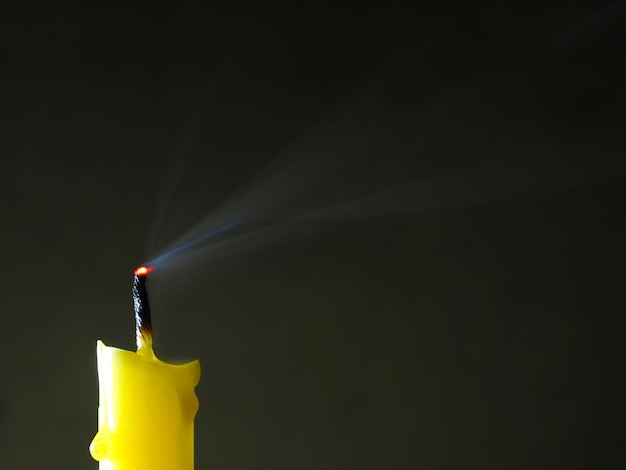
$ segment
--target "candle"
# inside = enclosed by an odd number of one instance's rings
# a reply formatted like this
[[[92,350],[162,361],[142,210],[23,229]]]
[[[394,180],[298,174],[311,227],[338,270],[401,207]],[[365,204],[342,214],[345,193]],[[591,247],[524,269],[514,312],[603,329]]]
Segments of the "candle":
[[[91,456],[99,462],[100,470],[193,470],[193,421],[198,408],[198,401],[193,389],[200,379],[200,365],[198,360],[182,364],[172,364],[159,360],[153,352],[150,312],[145,281],[152,268],[140,267],[135,271],[133,295],[136,322],[137,352],[107,346],[101,341],[97,341],[97,355],[99,386],[98,430],[90,446]]]

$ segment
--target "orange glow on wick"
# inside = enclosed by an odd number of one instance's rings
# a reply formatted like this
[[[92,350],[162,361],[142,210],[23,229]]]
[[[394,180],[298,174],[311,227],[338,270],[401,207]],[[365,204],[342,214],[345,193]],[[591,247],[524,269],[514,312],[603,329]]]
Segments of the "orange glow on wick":
[[[154,270],[153,269],[153,268],[146,266],[139,266],[134,272],[135,275],[144,276],[145,276]]]

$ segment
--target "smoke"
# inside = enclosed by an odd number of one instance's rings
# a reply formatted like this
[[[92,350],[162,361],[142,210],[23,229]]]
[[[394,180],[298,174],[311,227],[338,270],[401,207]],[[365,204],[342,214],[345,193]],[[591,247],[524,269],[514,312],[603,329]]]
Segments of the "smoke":
[[[548,78],[538,75],[519,76],[520,70],[490,70],[472,79],[433,87],[431,77],[414,68],[409,76],[404,63],[391,68],[379,69],[358,83],[319,120],[304,130],[260,171],[163,249],[153,262],[173,262],[178,257],[189,254],[200,258],[261,246],[265,243],[299,235],[359,218],[369,218],[389,215],[411,217],[442,211],[458,210],[505,200],[529,198],[623,178],[624,173],[617,150],[623,139],[607,114],[606,123],[597,121],[593,113],[586,118],[568,116],[541,100],[552,92],[557,99],[566,99],[567,90],[559,94],[560,76]],[[185,133],[184,142],[193,140]]]

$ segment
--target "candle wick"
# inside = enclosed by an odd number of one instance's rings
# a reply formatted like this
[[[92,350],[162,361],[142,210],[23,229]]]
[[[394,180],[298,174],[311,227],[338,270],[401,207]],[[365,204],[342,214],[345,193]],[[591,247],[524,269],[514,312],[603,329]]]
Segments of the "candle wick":
[[[150,309],[146,284],[147,272],[141,274],[136,272],[134,276],[133,289],[133,302],[135,317],[137,351],[145,350],[150,353],[152,350],[152,327]]]

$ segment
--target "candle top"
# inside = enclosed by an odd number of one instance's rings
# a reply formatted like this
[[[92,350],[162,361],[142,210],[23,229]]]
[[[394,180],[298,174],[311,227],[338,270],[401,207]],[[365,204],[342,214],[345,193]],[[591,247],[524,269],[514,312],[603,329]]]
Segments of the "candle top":
[[[135,313],[137,342],[137,353],[107,346],[98,340],[97,349],[100,403],[98,410],[98,431],[90,446],[92,458],[100,462],[100,470],[193,470],[193,421],[198,408],[198,401],[194,389],[200,377],[200,365],[197,360],[182,364],[171,364],[157,359],[152,348],[152,334],[150,310],[146,286],[147,276],[153,269],[148,266],[140,266],[134,271],[133,288],[133,305]]]

